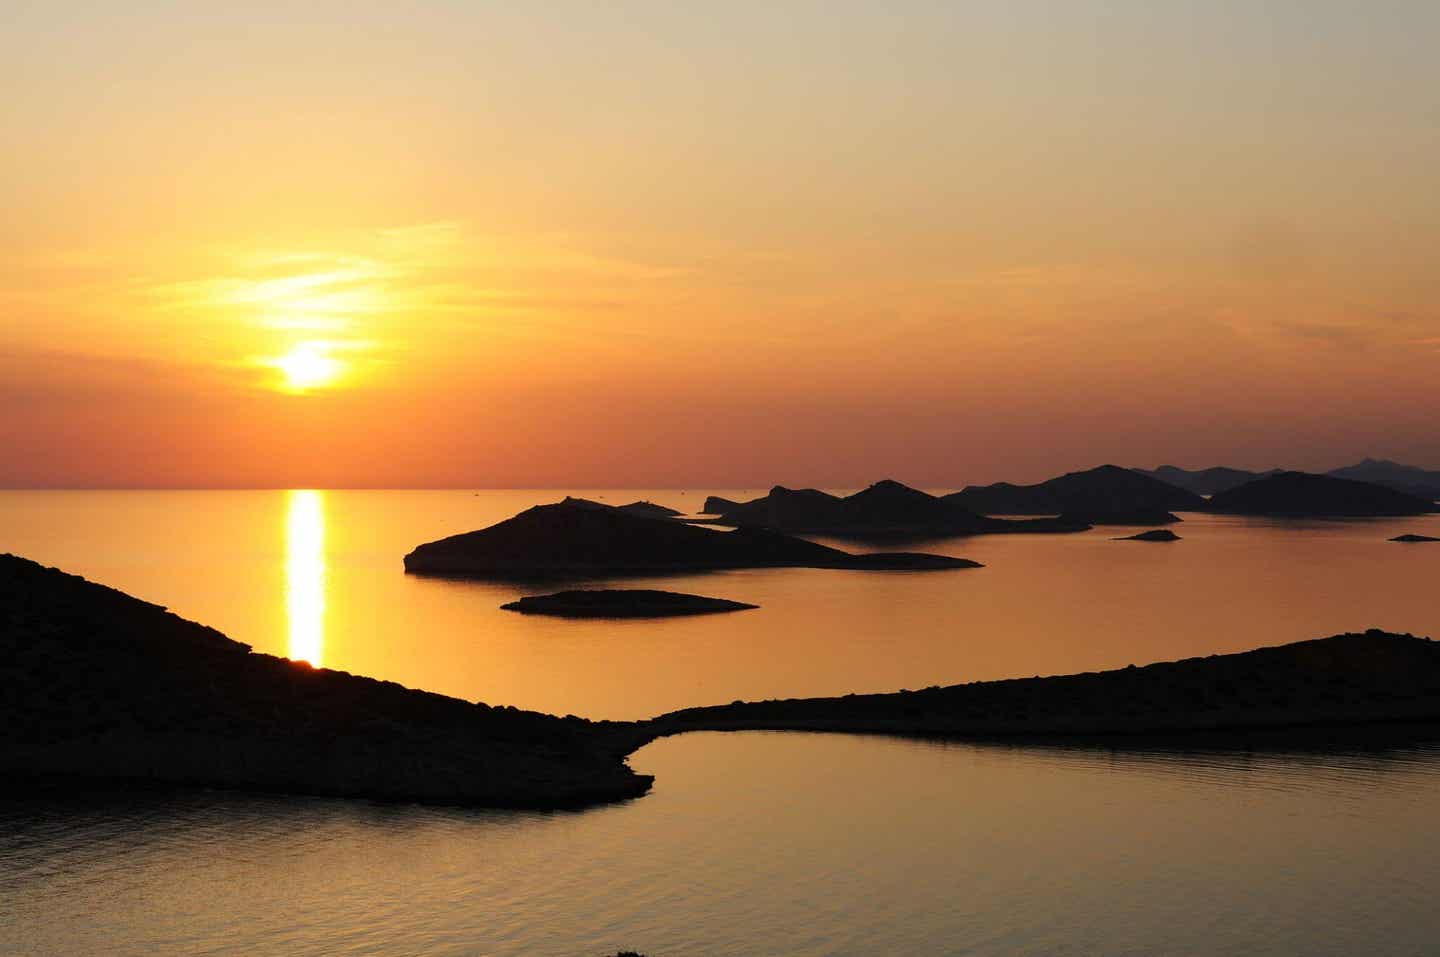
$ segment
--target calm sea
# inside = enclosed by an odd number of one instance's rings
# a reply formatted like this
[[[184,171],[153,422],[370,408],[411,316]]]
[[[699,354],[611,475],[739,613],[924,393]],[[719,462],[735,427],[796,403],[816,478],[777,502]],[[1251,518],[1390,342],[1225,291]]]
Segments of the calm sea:
[[[1440,751],[1425,747],[1322,755],[1041,750],[798,734],[700,735],[663,740],[636,753],[631,764],[658,777],[653,794],[626,805],[559,815],[487,813],[213,793],[0,804],[0,954],[602,954],[629,947],[660,957],[708,954],[1275,954],[1431,954],[1440,924],[1430,893],[1440,875]],[[1375,626],[1440,636],[1440,547],[1386,542],[1404,530],[1440,535],[1440,518],[1296,523],[1188,515],[1175,545],[1111,541],[1124,527],[1066,536],[996,536],[905,545],[973,558],[987,568],[937,573],[766,570],[642,580],[638,584],[755,602],[759,611],[661,622],[584,623],[514,615],[497,606],[533,588],[406,577],[400,558],[417,543],[486,525],[563,493],[548,491],[0,492],[0,547],[158,602],[263,650],[472,699],[593,717],[630,718],[741,698],[890,690],[997,677],[1070,672],[1242,649]],[[693,512],[709,491],[740,498],[755,490],[569,490],[615,503],[646,498]]]

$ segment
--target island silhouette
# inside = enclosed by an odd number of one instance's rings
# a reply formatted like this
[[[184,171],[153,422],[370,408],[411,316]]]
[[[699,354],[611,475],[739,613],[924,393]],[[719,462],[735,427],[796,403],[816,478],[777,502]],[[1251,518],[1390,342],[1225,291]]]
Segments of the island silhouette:
[[[487,528],[420,545],[403,558],[406,572],[452,576],[541,578],[604,575],[628,575],[766,567],[800,567],[861,570],[937,570],[981,567],[977,562],[948,556],[906,552],[851,553],[767,528],[742,528],[727,532],[663,518],[651,518],[614,508],[569,502],[534,507]]]
[[[757,609],[757,605],[734,601],[660,590],[642,589],[581,589],[536,596],[526,596],[505,604],[500,608],[523,613],[573,618],[660,618],[719,613]]]

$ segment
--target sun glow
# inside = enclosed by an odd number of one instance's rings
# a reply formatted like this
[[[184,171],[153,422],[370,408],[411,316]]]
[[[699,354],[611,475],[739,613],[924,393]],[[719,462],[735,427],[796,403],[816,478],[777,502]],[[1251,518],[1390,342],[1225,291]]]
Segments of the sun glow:
[[[286,609],[289,628],[288,657],[294,660],[303,660],[317,667],[321,666],[324,643],[326,606],[325,595],[326,580],[324,493],[311,490],[293,490],[289,492],[286,527]]]
[[[345,363],[329,354],[330,347],[326,343],[310,341],[297,344],[287,353],[274,359],[269,363],[281,373],[281,386],[285,391],[304,392],[335,385],[344,372]]]

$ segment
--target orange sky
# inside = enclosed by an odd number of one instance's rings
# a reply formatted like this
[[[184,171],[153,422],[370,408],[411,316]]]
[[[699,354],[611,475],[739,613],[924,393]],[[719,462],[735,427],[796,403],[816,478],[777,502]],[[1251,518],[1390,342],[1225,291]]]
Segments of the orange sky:
[[[248,4],[223,12],[176,4],[19,5],[0,43],[0,486],[859,485],[885,475],[932,486],[1037,478],[1096,463],[1330,467],[1373,453],[1440,468],[1440,62],[1433,56],[1440,6],[1396,1],[1379,12],[1348,3],[912,3],[889,4],[549,4],[534,12],[431,3]]]

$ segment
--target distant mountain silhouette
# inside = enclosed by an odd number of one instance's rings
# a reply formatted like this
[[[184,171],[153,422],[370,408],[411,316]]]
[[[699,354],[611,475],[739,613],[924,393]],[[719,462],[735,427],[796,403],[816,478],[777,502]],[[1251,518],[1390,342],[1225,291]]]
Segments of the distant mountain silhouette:
[[[571,502],[535,507],[488,528],[421,545],[405,557],[406,571],[445,575],[492,577],[544,577],[604,574],[647,574],[660,572],[779,566],[862,569],[929,569],[979,567],[976,562],[944,556],[903,553],[854,554],[768,529],[745,528],[724,532],[682,522],[637,516],[615,509],[599,509]]]
[[[1358,463],[1329,471],[1327,475],[1381,485],[1431,501],[1440,500],[1440,471],[1432,471],[1387,460],[1367,458]]]
[[[1139,473],[1203,496],[1210,496],[1230,489],[1255,479],[1281,473],[1282,469],[1272,469],[1260,472],[1223,467],[1216,467],[1194,470],[1187,470],[1170,465],[1163,465],[1153,470],[1133,469]]]
[[[611,508],[625,513],[643,517],[660,518],[670,518],[684,515],[681,511],[646,501],[639,501],[617,506],[613,506],[587,499],[567,496],[561,504],[600,509]]]
[[[1042,531],[1081,531],[1089,526],[1083,522],[1069,519],[1026,522],[1007,521],[980,516],[958,504],[886,478],[850,496],[840,497],[815,489],[795,490],[776,485],[766,496],[744,504],[711,502],[723,510],[718,522],[744,528],[768,528],[795,533],[828,534],[844,537],[935,536]]]
[[[756,605],[734,601],[660,590],[638,589],[598,589],[594,590],[573,590],[538,596],[527,596],[502,605],[502,609],[524,613],[573,618],[661,618],[757,609]]]
[[[1019,486],[1003,482],[985,486],[971,486],[943,498],[947,501],[983,515],[1069,515],[1084,518],[1093,524],[1131,524],[1128,519],[1176,510],[1202,510],[1206,504],[1199,495],[1139,472],[1112,465],[1105,465],[1089,470],[1069,473],[1035,485]],[[1146,519],[1139,524],[1154,524],[1154,520]]]
[[[1431,502],[1384,486],[1330,476],[1291,471],[1253,481],[1213,497],[1209,505],[1214,512],[1278,516],[1319,517],[1403,516],[1422,514],[1437,510]]]

